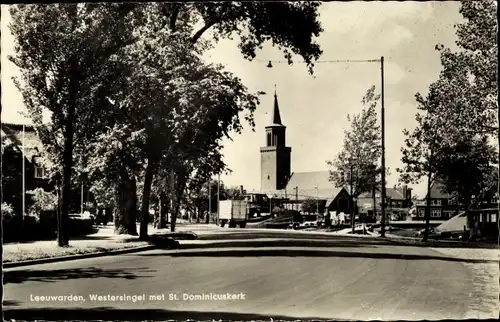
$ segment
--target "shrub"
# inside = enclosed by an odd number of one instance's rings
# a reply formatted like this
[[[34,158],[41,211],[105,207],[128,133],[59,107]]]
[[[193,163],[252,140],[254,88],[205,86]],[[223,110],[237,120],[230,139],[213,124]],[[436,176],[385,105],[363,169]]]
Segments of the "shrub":
[[[70,217],[69,220],[69,234],[72,236],[78,236],[90,234],[93,232],[93,222],[91,218],[86,218],[78,217],[74,216],[76,217]]]
[[[14,211],[11,205],[4,202],[4,203],[1,204],[2,219],[5,221],[10,221],[14,215]]]
[[[37,188],[26,192],[30,194],[33,204],[29,207],[29,212],[33,214],[37,217],[37,221],[40,221],[40,216],[44,213],[56,211],[58,202],[57,196],[50,192],[47,192],[41,188]]]

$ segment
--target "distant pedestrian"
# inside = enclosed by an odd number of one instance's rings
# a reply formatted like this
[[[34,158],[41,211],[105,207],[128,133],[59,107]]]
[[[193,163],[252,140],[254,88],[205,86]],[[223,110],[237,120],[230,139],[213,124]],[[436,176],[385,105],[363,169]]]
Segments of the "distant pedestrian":
[[[343,226],[345,222],[345,214],[342,212],[340,212],[339,217],[339,225]]]

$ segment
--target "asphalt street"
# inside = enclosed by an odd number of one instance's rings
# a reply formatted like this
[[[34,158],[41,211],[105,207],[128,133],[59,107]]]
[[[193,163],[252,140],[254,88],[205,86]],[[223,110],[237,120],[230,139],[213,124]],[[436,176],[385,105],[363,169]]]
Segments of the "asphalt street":
[[[386,320],[463,319],[468,316],[473,276],[460,260],[450,258],[423,247],[402,246],[379,240],[287,232],[253,231],[247,229],[218,231],[213,235],[219,235],[221,240],[214,246],[198,245],[199,249],[157,250],[140,253],[8,269],[4,277],[5,293],[4,302],[5,318],[83,320],[98,319],[103,320],[190,319],[197,320],[218,319],[241,320],[264,319],[315,319]],[[128,296],[130,298],[94,298],[98,295]],[[216,298],[219,294],[234,296],[232,300]],[[192,297],[203,294],[211,298],[199,300]],[[41,297],[59,296],[45,302]],[[222,239],[235,239],[230,245]],[[210,230],[199,235],[210,235]],[[79,298],[61,297],[72,295]],[[133,299],[143,295],[144,299]]]

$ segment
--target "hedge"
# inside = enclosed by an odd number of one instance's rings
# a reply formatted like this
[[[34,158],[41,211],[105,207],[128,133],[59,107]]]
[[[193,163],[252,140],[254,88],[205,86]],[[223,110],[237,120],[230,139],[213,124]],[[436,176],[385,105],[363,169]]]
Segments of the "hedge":
[[[36,217],[34,216],[25,216],[23,221],[20,216],[16,216],[11,220],[7,222],[4,222],[4,242],[29,241],[53,239],[57,237],[57,219],[54,212],[43,212]],[[73,237],[87,235],[93,233],[93,223],[91,218],[70,217],[68,225],[69,233],[70,237]]]

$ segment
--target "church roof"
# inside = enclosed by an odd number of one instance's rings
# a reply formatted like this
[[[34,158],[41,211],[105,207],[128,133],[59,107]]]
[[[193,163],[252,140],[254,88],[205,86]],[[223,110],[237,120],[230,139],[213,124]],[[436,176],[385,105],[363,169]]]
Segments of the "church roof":
[[[386,197],[395,200],[404,200],[405,198],[403,195],[402,191],[398,189],[386,187]],[[360,194],[359,198],[372,198],[372,192],[365,192],[361,194]],[[377,189],[376,195],[380,197],[380,189]]]
[[[292,200],[295,195],[295,187],[298,187],[298,191],[299,199],[317,198],[322,199],[328,199],[335,198],[343,188],[341,187],[336,187],[334,183],[329,180],[330,174],[328,170],[326,171],[302,172],[293,172],[286,188],[287,194],[292,196]],[[349,193],[348,189],[345,190]]]
[[[284,126],[281,119],[278,101],[277,94],[275,91],[274,96],[274,104],[272,118],[270,127],[275,127],[279,126],[280,127],[284,127]]]
[[[329,180],[330,175],[329,171],[315,171],[311,172],[293,172],[287,185],[287,189],[292,189],[297,186],[301,189],[315,189],[316,186],[318,189],[329,188],[335,188],[335,184]]]

